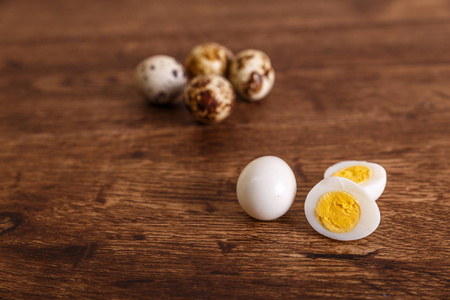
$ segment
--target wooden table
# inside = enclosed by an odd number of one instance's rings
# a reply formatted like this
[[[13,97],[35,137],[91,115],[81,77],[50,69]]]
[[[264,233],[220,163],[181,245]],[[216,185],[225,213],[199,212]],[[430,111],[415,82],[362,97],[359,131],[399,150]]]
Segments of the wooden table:
[[[445,299],[450,297],[449,279],[450,75],[450,4],[447,0],[261,1],[23,1],[1,0],[0,11],[0,299],[55,298],[153,298],[204,298],[279,299],[294,298]],[[195,124],[182,103],[170,108],[149,106],[133,87],[132,76],[136,64],[149,55],[166,54],[183,61],[194,44],[215,40],[236,52],[248,48],[261,49],[270,56],[276,71],[276,83],[269,97],[258,103],[238,102],[230,118],[214,127]],[[303,206],[308,191],[322,178],[325,168],[341,160],[366,160],[381,164],[388,171],[388,186],[378,202],[382,218],[376,232],[361,240],[349,242],[334,241],[316,233],[306,221]],[[290,211],[276,221],[262,222],[245,215],[236,199],[235,186],[240,170],[253,159],[265,155],[281,156],[293,168],[298,184],[297,196]]]

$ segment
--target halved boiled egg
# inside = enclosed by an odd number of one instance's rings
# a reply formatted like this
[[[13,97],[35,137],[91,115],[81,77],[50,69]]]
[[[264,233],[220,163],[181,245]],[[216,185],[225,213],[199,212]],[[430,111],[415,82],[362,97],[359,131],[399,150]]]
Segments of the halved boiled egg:
[[[380,197],[384,190],[386,185],[387,177],[385,169],[381,166],[377,164],[364,161],[342,161],[331,166],[324,172],[324,178],[335,177],[341,177],[349,179],[356,183],[367,192],[372,200],[376,201]]]
[[[333,239],[347,241],[360,239],[369,235],[378,227],[380,220],[380,212],[376,202],[372,200],[366,191],[358,184],[348,179],[339,177],[330,177],[324,179],[314,186],[307,196],[304,206],[306,218],[312,227],[321,234]]]

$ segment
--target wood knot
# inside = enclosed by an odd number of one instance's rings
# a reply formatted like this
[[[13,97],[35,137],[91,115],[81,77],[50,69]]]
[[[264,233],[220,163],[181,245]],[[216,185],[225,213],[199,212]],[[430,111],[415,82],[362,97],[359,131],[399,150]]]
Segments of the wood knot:
[[[136,240],[146,240],[146,236],[143,234],[135,234],[137,235],[133,235],[133,239]]]
[[[232,253],[233,249],[238,246],[237,245],[230,243],[226,242],[218,241],[218,245],[221,250],[221,251],[223,254],[227,254]]]
[[[23,223],[24,219],[22,215],[23,214],[18,213],[8,212],[3,212],[1,213],[0,214],[0,236],[6,233],[15,229]]]

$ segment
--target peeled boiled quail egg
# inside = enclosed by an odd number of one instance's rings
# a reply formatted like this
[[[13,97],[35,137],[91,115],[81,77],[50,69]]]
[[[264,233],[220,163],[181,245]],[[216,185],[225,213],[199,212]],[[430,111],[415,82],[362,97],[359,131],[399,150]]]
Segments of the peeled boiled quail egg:
[[[235,101],[235,95],[231,84],[222,76],[211,74],[196,76],[188,85],[185,91],[185,103],[192,116],[199,122],[209,124],[221,122],[231,114]]]
[[[288,164],[283,160],[274,156],[266,156],[255,159],[244,168],[239,177],[237,183],[237,197],[240,205],[247,214],[254,218],[261,220],[272,220],[278,218],[286,213],[292,205],[296,194],[297,186],[295,176]]]
[[[271,90],[273,86],[275,78],[275,73],[269,57],[262,51],[252,49],[248,49],[240,52],[234,57],[230,65],[229,78],[239,95],[245,99],[252,101],[262,100]]]
[[[196,46],[191,50],[186,60],[186,68],[187,72],[190,77],[194,77],[199,75],[210,74],[214,74],[223,76],[227,76],[228,68],[229,64],[234,54],[227,48],[217,43],[210,42],[208,43],[203,43]]]
[[[137,66],[134,77],[135,84],[148,100],[151,104],[168,104],[174,102],[182,93],[186,83],[186,78],[183,66],[172,57],[164,55],[155,55],[144,60]]]
[[[381,166],[377,164],[364,161],[345,161],[334,164],[325,171],[324,178],[333,177],[341,177],[349,179],[355,182],[367,192],[372,200],[376,201],[380,197],[384,190],[386,185],[387,177],[385,169]]]
[[[333,239],[345,241],[361,239],[369,235],[378,227],[380,220],[380,212],[375,201],[372,200],[363,188],[356,183],[348,179],[339,177],[328,177],[319,182],[308,194],[304,206],[305,214],[308,221],[315,230],[323,235]]]

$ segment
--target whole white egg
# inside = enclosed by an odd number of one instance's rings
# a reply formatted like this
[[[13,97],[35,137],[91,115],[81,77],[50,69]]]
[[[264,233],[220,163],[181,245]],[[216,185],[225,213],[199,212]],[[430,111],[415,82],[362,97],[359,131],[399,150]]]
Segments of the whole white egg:
[[[359,184],[369,195],[372,200],[376,201],[382,194],[385,188],[387,180],[387,175],[385,169],[378,164],[364,161],[342,161],[331,166],[324,172],[324,178],[333,177],[341,177],[349,179]]]
[[[263,156],[252,161],[245,167],[238,178],[236,191],[239,203],[245,212],[252,217],[261,220],[272,220],[278,218],[286,213],[291,206],[295,198],[297,187],[296,179],[292,170],[286,162],[280,158],[273,156]]]
[[[380,222],[380,211],[375,201],[371,200],[369,196],[364,189],[354,182],[348,179],[339,177],[330,177],[324,179],[314,186],[308,194],[304,206],[305,214],[309,223],[315,230],[323,235],[333,239],[345,241],[355,240],[363,238],[371,234],[378,226]]]

